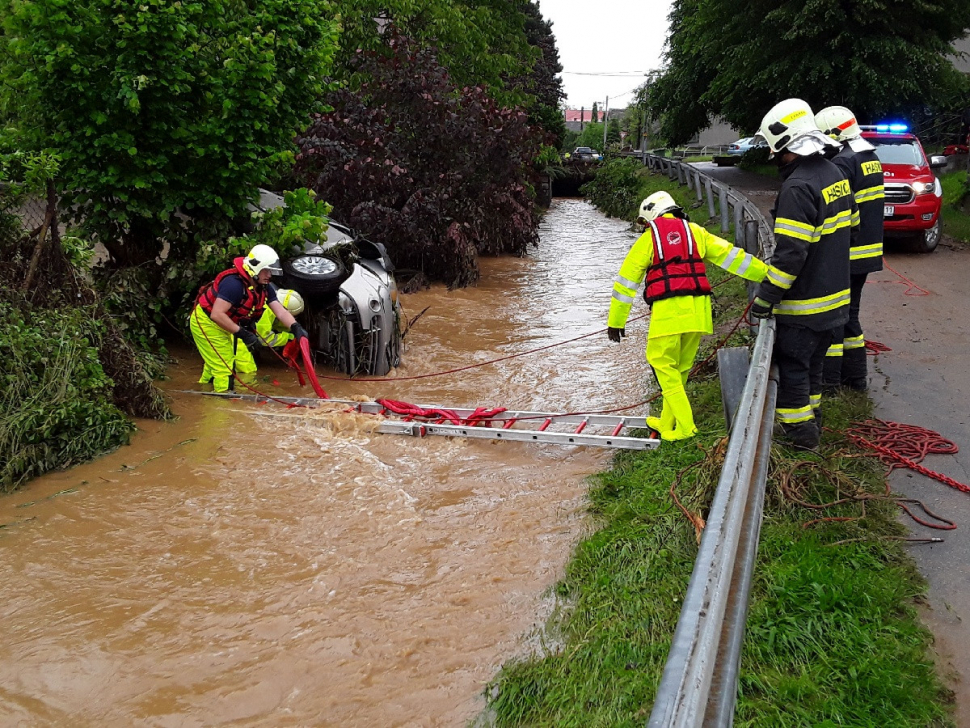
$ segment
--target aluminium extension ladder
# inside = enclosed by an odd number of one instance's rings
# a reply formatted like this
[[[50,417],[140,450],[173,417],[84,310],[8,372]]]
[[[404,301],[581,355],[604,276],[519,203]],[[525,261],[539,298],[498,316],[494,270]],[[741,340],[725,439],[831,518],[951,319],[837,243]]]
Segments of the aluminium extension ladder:
[[[442,417],[415,417],[398,415],[377,402],[365,402],[346,400],[322,400],[314,398],[272,397],[278,402],[311,408],[316,408],[325,403],[345,406],[348,411],[385,417],[377,429],[378,433],[424,437],[434,435],[443,436],[589,446],[639,450],[656,449],[662,441],[653,437],[636,437],[628,433],[632,429],[648,429],[644,417],[591,414],[567,414],[525,411],[504,411],[493,415],[488,419],[472,424],[455,424]],[[265,402],[271,401],[266,396],[228,393],[192,392],[212,396],[246,401]],[[456,415],[462,422],[476,414],[476,410],[468,408],[443,408],[421,404],[422,409],[444,409]],[[280,413],[274,416],[293,416]]]

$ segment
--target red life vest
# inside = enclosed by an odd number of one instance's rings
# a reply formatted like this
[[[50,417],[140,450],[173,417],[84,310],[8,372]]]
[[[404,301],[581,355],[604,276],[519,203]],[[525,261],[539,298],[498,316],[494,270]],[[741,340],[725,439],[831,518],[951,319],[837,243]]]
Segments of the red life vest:
[[[264,311],[266,299],[266,290],[265,286],[258,285],[243,267],[244,257],[234,258],[234,267],[218,274],[213,283],[201,287],[197,303],[211,317],[212,309],[218,294],[218,289],[222,280],[229,276],[237,276],[242,279],[244,286],[244,298],[239,304],[231,305],[227,313],[231,320],[238,325],[245,323],[254,323],[259,320]]]
[[[660,217],[649,223],[652,234],[654,251],[653,260],[647,272],[644,296],[647,303],[651,304],[655,301],[674,296],[705,295],[711,293],[711,288],[707,278],[705,265],[698,252],[688,223],[678,218],[668,217]]]

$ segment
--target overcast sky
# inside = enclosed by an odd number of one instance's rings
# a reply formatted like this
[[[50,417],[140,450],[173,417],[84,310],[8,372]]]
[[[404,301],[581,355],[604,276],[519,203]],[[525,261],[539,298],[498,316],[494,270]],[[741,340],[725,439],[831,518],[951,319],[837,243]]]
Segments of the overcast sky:
[[[544,18],[551,21],[563,69],[562,77],[568,108],[590,108],[595,100],[601,109],[606,97],[610,97],[609,108],[625,108],[633,97],[632,91],[643,83],[646,71],[659,68],[668,27],[667,16],[672,0],[539,0],[539,8]],[[609,73],[626,75],[580,75]]]

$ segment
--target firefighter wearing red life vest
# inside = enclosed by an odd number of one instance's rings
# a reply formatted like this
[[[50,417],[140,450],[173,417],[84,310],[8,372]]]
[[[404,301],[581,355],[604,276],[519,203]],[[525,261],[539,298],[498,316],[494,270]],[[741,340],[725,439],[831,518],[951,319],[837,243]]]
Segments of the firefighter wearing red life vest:
[[[203,384],[211,382],[216,393],[230,390],[234,376],[255,374],[255,365],[251,357],[243,354],[252,352],[260,343],[254,327],[268,307],[283,326],[287,327],[297,342],[308,334],[293,316],[277,299],[276,287],[270,282],[272,275],[281,273],[278,256],[270,246],[260,244],[253,247],[247,256],[234,259],[233,267],[220,273],[212,283],[202,287],[197,302],[190,317],[190,330],[204,362],[203,372],[199,382]]]
[[[703,335],[713,333],[711,290],[706,274],[705,262],[717,265],[728,272],[759,283],[768,271],[764,262],[690,222],[684,211],[667,192],[660,191],[642,201],[637,222],[647,228],[627,254],[614,283],[608,321],[609,340],[619,343],[625,335],[625,324],[639,287],[646,277],[644,296],[651,309],[645,357],[653,370],[663,395],[661,417],[647,417],[648,426],[660,433],[662,440],[671,441],[693,437],[697,432],[685,386]]]

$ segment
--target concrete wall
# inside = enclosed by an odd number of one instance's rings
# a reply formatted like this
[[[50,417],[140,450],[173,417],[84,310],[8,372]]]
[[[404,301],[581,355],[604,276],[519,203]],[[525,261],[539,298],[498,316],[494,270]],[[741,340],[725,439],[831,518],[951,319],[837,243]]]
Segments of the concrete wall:
[[[709,127],[701,132],[696,143],[702,145],[727,145],[746,135],[740,134],[724,121],[718,119]]]

